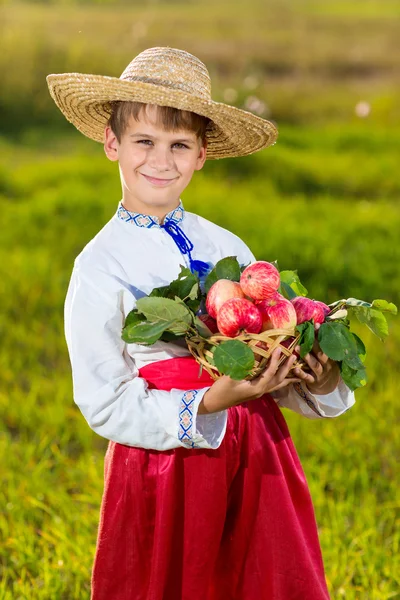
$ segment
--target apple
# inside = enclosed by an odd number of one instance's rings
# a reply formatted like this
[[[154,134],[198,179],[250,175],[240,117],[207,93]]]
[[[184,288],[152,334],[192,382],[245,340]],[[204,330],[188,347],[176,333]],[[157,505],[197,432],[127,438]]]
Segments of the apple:
[[[278,289],[280,285],[280,277],[279,272],[273,264],[265,261],[256,261],[245,268],[241,275],[240,281],[240,285],[245,295],[254,300],[258,300],[258,301],[270,298]]]
[[[219,309],[217,317],[217,326],[220,333],[229,337],[237,337],[241,332],[252,333],[260,333],[262,325],[262,316],[257,306],[250,301],[244,298],[232,298],[224,303]]]
[[[219,309],[226,301],[232,298],[244,298],[245,295],[239,283],[224,279],[220,279],[212,285],[207,295],[206,302],[206,308],[209,315],[214,319],[216,319]]]
[[[292,299],[291,302],[295,309],[297,317],[297,324],[300,324],[306,321],[314,319],[314,323],[323,323],[325,319],[325,314],[320,302],[304,297],[299,296]]]
[[[324,316],[326,316],[331,312],[331,308],[327,305],[321,301],[319,301],[315,300],[314,302],[320,306],[321,306],[324,312]]]
[[[206,326],[212,333],[217,333],[218,331],[216,320],[211,317],[210,315],[205,313],[205,314],[200,315],[199,318]]]
[[[297,318],[296,311],[292,303],[277,292],[269,299],[263,300],[257,303],[257,308],[261,311],[263,322],[262,327],[262,331],[270,329],[294,329],[297,323]]]

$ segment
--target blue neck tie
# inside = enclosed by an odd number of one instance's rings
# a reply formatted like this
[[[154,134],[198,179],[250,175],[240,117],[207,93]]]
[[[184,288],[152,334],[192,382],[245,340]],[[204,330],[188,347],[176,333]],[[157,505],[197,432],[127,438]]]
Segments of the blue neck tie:
[[[191,254],[194,247],[192,243],[179,226],[172,220],[166,220],[164,224],[161,226],[172,238],[183,255],[187,254],[189,259],[190,269],[192,273],[197,272],[201,276],[208,272],[210,267],[207,263],[199,260],[193,260]]]

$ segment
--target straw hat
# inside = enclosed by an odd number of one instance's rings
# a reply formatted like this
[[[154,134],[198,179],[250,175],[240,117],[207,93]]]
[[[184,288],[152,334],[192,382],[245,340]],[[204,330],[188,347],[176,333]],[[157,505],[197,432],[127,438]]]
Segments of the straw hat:
[[[81,133],[96,141],[104,143],[104,130],[111,113],[111,101],[132,101],[173,107],[193,112],[211,119],[206,132],[207,142],[207,158],[212,159],[247,155],[272,145],[276,140],[278,133],[273,123],[251,113],[223,103],[216,102],[211,99],[211,82],[207,68],[198,58],[185,51],[167,47],[156,47],[145,50],[133,59],[119,78],[89,74],[74,73],[50,74],[46,78],[52,98],[65,116]]]

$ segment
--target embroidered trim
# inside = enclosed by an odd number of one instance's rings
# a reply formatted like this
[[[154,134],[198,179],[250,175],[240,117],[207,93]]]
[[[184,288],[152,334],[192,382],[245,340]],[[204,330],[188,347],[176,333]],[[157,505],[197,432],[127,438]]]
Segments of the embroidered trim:
[[[178,437],[181,442],[185,445],[192,448],[197,447],[193,441],[193,403],[198,392],[198,390],[189,390],[184,393],[181,399],[179,413],[179,426]]]
[[[137,226],[146,228],[161,227],[159,219],[157,216],[153,216],[132,212],[125,208],[122,204],[122,199],[119,203],[117,211],[117,217],[126,222]],[[165,216],[165,220],[171,220],[176,223],[180,223],[184,218],[185,214],[185,210],[181,200],[179,206]]]
[[[311,398],[304,390],[299,382],[294,382],[293,386],[295,390],[299,395],[315,413],[322,417],[324,416],[321,413],[315,405],[315,404]]]

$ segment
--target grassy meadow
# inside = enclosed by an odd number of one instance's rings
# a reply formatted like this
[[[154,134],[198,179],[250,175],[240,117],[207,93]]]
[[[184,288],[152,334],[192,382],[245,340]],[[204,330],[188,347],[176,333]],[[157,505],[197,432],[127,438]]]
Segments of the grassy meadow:
[[[328,302],[351,295],[367,300],[383,297],[400,305],[399,59],[395,52],[400,31],[398,2],[387,0],[304,2],[250,0],[245,3],[180,2],[104,3],[55,2],[26,4],[0,1],[0,24],[4,50],[0,55],[0,199],[1,221],[0,252],[0,337],[0,452],[2,468],[0,531],[0,600],[88,600],[103,481],[103,460],[108,441],[92,433],[73,401],[70,365],[63,332],[63,305],[74,258],[114,213],[121,194],[117,166],[107,161],[102,146],[85,138],[64,121],[47,93],[46,73],[72,71],[119,75],[136,53],[152,45],[172,45],[195,53],[210,67],[215,99],[257,111],[277,123],[280,134],[275,146],[253,156],[206,163],[182,197],[187,210],[199,213],[240,235],[259,259],[278,260],[280,268],[297,268],[312,297]],[[367,351],[368,386],[356,392],[356,405],[339,419],[311,421],[284,410],[306,474],[315,506],[329,589],[334,600],[387,600],[400,598],[399,423],[400,320],[391,318],[389,339],[384,343],[360,329]]]

